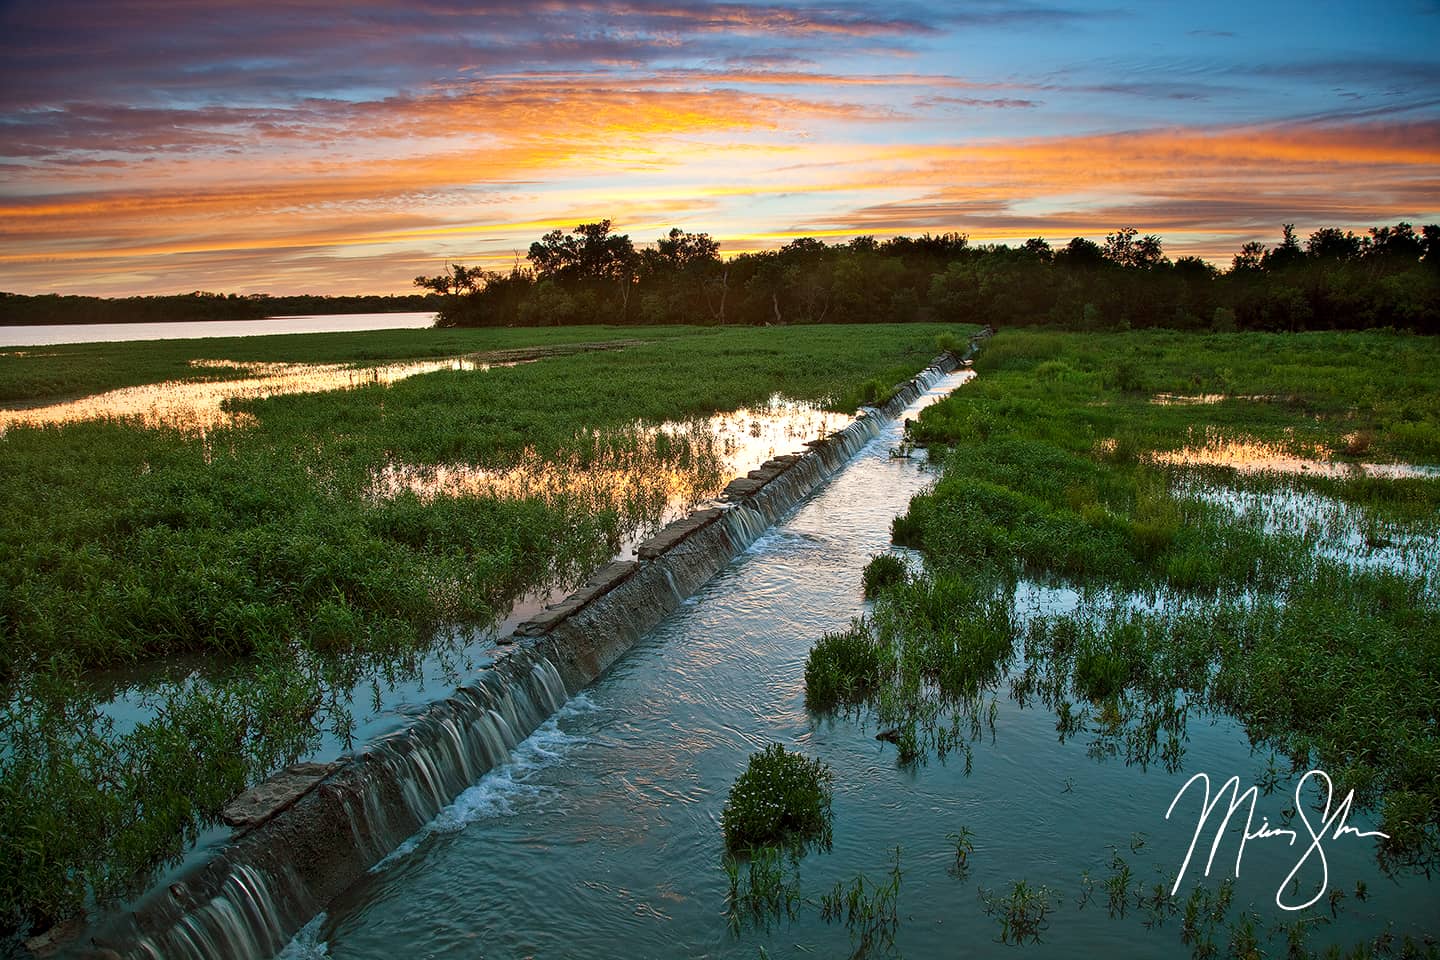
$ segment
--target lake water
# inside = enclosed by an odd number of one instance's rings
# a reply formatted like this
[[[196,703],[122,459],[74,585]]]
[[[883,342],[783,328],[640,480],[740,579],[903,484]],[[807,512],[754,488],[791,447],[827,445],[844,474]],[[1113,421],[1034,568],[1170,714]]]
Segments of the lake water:
[[[435,312],[345,314],[314,316],[293,316],[234,321],[38,325],[28,326],[0,326],[0,346],[17,347],[78,343],[188,339],[302,333],[355,332],[388,329],[418,329],[432,326],[436,317]]]

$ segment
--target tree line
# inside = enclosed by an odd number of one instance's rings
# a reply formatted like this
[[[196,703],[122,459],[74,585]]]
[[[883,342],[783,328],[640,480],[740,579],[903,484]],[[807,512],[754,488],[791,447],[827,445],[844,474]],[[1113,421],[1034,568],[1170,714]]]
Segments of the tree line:
[[[866,235],[838,245],[803,237],[774,250],[721,259],[719,243],[707,234],[674,229],[641,249],[605,220],[545,234],[505,273],[449,263],[445,273],[413,281],[440,299],[440,326],[495,326],[591,324],[757,324],[940,321],[1056,326],[1072,329],[1140,328],[1293,330],[1389,327],[1440,333],[1440,225],[1375,226],[1363,235],[1326,226],[1302,241],[1288,224],[1275,245],[1247,242],[1224,271],[1197,257],[1168,258],[1160,237],[1124,227],[1098,243],[1078,237],[1058,249],[1039,237],[1017,245],[972,245],[961,232],[877,240]]]
[[[284,296],[223,294],[197,291],[189,294],[119,298],[54,295],[27,295],[0,292],[0,325],[23,326],[57,324],[169,322],[203,322],[223,320],[245,320],[288,315],[315,315],[438,310],[441,304],[436,295],[413,294],[398,296]]]

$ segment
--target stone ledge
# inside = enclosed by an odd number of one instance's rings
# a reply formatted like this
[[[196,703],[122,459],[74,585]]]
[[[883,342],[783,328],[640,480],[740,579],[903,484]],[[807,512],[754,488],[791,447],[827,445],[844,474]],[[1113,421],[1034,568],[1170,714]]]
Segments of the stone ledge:
[[[720,507],[713,507],[695,512],[668,525],[653,537],[637,546],[637,555],[644,560],[654,559],[666,552],[699,530],[718,519],[725,512]]]
[[[606,593],[633,574],[638,565],[636,561],[612,561],[593,574],[584,584],[561,602],[538,613],[515,628],[514,635],[527,637],[540,636],[596,598]]]
[[[329,763],[296,763],[282,770],[236,797],[222,810],[221,819],[229,826],[244,830],[252,829],[289,807],[330,773],[342,765],[343,760]]]
[[[723,490],[722,496],[731,500],[741,499],[755,493],[764,486],[765,482],[747,477],[742,477],[731,481]]]

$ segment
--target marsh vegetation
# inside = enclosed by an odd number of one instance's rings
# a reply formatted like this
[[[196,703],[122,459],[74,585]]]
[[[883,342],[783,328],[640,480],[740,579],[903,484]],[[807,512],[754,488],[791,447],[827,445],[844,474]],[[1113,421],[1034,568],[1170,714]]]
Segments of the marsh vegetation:
[[[439,331],[53,348],[0,355],[0,396],[30,405],[161,380],[219,382],[244,377],[249,364],[439,361],[439,368],[389,382],[364,376],[340,390],[223,399],[224,418],[204,426],[103,415],[39,425],[16,417],[0,439],[7,488],[0,533],[7,562],[0,586],[0,677],[6,694],[0,719],[0,840],[13,852],[0,866],[1,914],[14,926],[41,923],[129,894],[209,829],[226,800],[322,742],[346,744],[353,732],[355,691],[380,693],[426,664],[455,672],[484,652],[491,628],[521,593],[574,583],[663,515],[667,497],[610,497],[561,488],[505,492],[375,485],[388,468],[508,470],[527,463],[605,472],[619,462],[647,471],[693,474],[690,496],[714,495],[725,482],[720,440],[700,437],[709,418],[725,411],[768,408],[777,395],[842,412],[854,411],[867,381],[900,382],[933,358],[939,327],[895,327],[753,330],[667,328],[660,330]],[[448,359],[507,350],[535,351],[624,339],[621,349],[469,370]],[[702,424],[695,431],[656,429],[666,424]]]
[[[1440,853],[1440,731],[1440,481],[1432,467],[1440,458],[1440,351],[1432,340],[1396,335],[1189,335],[1158,331],[1104,337],[1007,330],[982,352],[975,383],[922,414],[909,431],[941,466],[935,485],[893,523],[894,542],[919,551],[921,565],[880,557],[865,571],[866,594],[879,594],[866,618],[818,640],[805,666],[806,702],[817,713],[850,715],[892,743],[902,767],[960,755],[967,774],[987,743],[1004,751],[1006,713],[1047,711],[1058,739],[1097,763],[1188,775],[1196,726],[1239,724],[1249,748],[1218,756],[1236,772],[1254,769],[1264,795],[1293,791],[1299,774],[1318,767],[1334,777],[1336,800],[1353,790],[1357,809],[1389,837],[1373,845],[1373,864],[1386,878],[1424,884]],[[1082,877],[1080,905],[1102,890],[1112,916],[1146,912],[1148,927],[1184,912],[1180,941],[1198,956],[1325,953],[1304,931],[1327,925],[1345,906],[1345,890],[1331,890],[1309,914],[1277,917],[1273,906],[1231,905],[1232,889],[1201,882],[1188,900],[1169,896],[1176,863],[1150,889],[1117,852],[1103,881]],[[1063,896],[1036,880],[1013,876],[979,894],[1006,943],[1062,937],[1056,911]],[[1370,928],[1356,955],[1433,955],[1434,941],[1403,944],[1382,925]],[[1218,454],[1204,458],[1171,455],[1202,445]]]

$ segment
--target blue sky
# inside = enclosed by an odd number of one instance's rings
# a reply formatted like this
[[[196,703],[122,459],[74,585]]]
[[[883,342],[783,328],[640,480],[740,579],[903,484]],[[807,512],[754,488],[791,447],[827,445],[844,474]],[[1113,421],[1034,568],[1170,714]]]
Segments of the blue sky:
[[[676,226],[713,233],[731,255],[811,234],[829,239],[958,230],[980,243],[1102,235],[1123,225],[1161,234],[1171,254],[1195,253],[1223,263],[1247,239],[1275,240],[1284,221],[1301,230],[1440,220],[1440,4],[1411,2],[1278,4],[914,3],[388,3],[11,0],[0,8],[0,290],[116,294],[213,290],[284,293],[400,292],[448,259],[501,266],[546,230],[607,217],[641,244]]]

